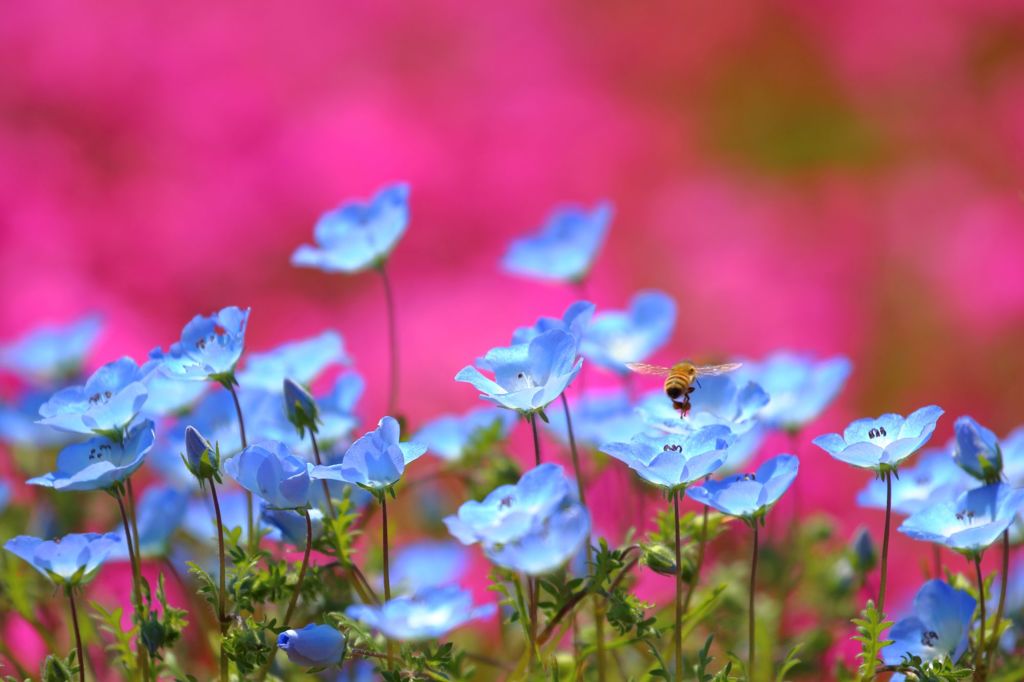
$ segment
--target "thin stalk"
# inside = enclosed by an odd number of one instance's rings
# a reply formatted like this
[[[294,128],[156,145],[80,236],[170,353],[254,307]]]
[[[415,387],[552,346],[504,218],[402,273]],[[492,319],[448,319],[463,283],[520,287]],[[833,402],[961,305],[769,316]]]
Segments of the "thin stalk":
[[[598,682],[604,682],[606,678],[606,663],[604,633],[604,618],[601,598],[595,595],[593,602],[593,615],[595,623],[595,630]],[[564,390],[561,397],[565,416],[574,472],[576,478],[578,494],[581,503],[586,507],[585,489],[571,417],[571,413]],[[586,559],[589,567],[593,557],[593,547],[588,539],[586,550]]]
[[[218,621],[221,638],[219,675],[221,682],[228,682],[228,656],[224,641],[229,624],[226,614],[226,562],[222,515],[214,481],[209,480],[211,493],[216,518],[218,538],[219,572],[218,605]]]
[[[246,524],[248,545],[250,553],[254,551],[256,542],[254,530],[254,510],[252,494],[249,490],[245,490],[246,504]],[[243,450],[247,448],[247,438],[243,414],[235,387],[233,383],[229,382],[224,384],[231,394],[235,407],[239,429],[241,444]]]
[[[385,602],[390,601],[391,597],[389,553],[388,519],[387,512],[386,497],[387,493],[383,492],[380,499],[381,503],[382,521],[382,565],[384,589],[384,596]],[[389,637],[386,641],[388,660],[392,662],[393,656],[393,643]]]
[[[72,587],[68,586],[66,592],[70,603],[71,617],[75,639],[78,659],[79,675],[80,682],[85,682],[85,669],[86,665],[83,646],[79,626],[77,609]]]
[[[144,617],[141,593],[141,569],[132,535],[130,517],[125,505],[122,493],[115,489],[114,496],[119,506],[133,577],[133,604],[135,608],[136,614],[140,621],[140,626]],[[144,679],[148,679],[148,660],[144,653],[144,648],[139,641],[136,651],[137,663]]]
[[[984,583],[981,570],[981,557],[979,553],[974,558],[979,597],[978,602],[980,610],[980,621],[978,645],[975,651],[974,668],[974,680],[985,680],[985,672],[983,666],[983,653],[985,650],[985,632],[986,610],[984,588]]]
[[[683,614],[687,613],[698,581],[704,557],[707,534],[707,530],[709,511],[709,507],[704,504],[702,519],[702,528],[698,546],[698,553],[691,582],[686,593],[683,605]]]
[[[328,509],[328,514],[331,519],[336,519],[336,512],[332,500],[327,479],[321,479],[322,487]],[[310,437],[314,453],[315,461],[318,466],[322,464],[321,455],[315,433],[310,429]]]
[[[888,556],[890,536],[890,527],[892,496],[892,474],[890,470],[885,473],[886,481],[886,505],[885,520],[881,561],[878,603],[878,612],[884,615],[885,611],[885,602],[887,578],[887,572]]]
[[[673,493],[674,533],[674,544],[676,569],[675,580],[675,611],[674,634],[674,655],[675,667],[674,678],[675,682],[682,682],[683,676],[682,649],[682,621],[683,613],[681,545],[680,526],[680,507],[679,502],[680,492],[677,488]]]
[[[756,642],[755,633],[755,597],[756,577],[758,561],[758,528],[756,519],[753,524],[753,547],[750,580],[749,599],[749,631],[748,635],[749,639],[749,649],[748,678],[754,680],[754,671]]]
[[[538,606],[537,583],[532,577],[527,577],[527,587],[529,603],[529,666],[532,670],[536,657],[536,649],[538,622]]]
[[[993,633],[993,640],[990,644],[990,650],[988,654],[987,669],[991,668],[996,651],[999,638],[999,630],[1000,624],[1004,611],[1007,588],[1009,565],[1010,546],[1009,535],[1009,529],[1003,532],[1002,551],[1002,561],[1000,590],[996,613],[994,618]]]
[[[396,317],[394,298],[390,279],[383,263],[379,268],[384,288],[388,320],[390,356],[390,386],[388,402],[388,414],[394,415],[397,408],[397,399],[399,391],[399,360]]]
[[[538,429],[536,423],[536,413],[531,413],[529,419],[531,425],[532,431],[535,454],[535,465],[539,466],[542,462]]]

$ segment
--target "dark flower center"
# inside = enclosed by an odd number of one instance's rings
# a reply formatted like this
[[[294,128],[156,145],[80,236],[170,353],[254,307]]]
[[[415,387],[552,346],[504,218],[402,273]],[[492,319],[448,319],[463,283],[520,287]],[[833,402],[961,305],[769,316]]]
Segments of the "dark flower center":
[[[513,500],[512,496],[506,496],[500,501],[499,508],[511,507]]]
[[[96,460],[101,459],[112,451],[111,445],[107,444],[102,444],[97,447],[90,449],[89,460],[97,459]]]
[[[922,633],[921,640],[921,645],[928,647],[934,647],[938,639],[938,634],[933,631],[926,631]]]
[[[675,444],[668,444],[663,447],[663,451],[670,451],[682,453],[683,449],[681,445]]]
[[[868,435],[869,439],[873,439],[882,436],[886,436],[887,433],[884,427],[880,427],[876,428],[869,429]]]
[[[108,390],[107,391],[94,393],[93,395],[89,397],[89,403],[92,405],[96,405],[108,401],[112,396],[112,392]]]

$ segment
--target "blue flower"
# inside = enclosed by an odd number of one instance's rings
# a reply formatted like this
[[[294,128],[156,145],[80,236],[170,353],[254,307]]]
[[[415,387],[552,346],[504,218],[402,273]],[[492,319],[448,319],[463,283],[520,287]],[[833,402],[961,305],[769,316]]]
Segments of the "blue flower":
[[[687,489],[687,495],[698,502],[709,506],[725,514],[742,518],[749,522],[763,516],[788,488],[798,475],[799,461],[796,456],[783,454],[770,459],[761,464],[754,474],[738,474],[719,481],[711,480],[700,486]]]
[[[153,446],[155,439],[154,424],[148,420],[133,426],[121,443],[103,436],[98,436],[81,443],[69,445],[58,454],[55,471],[27,480],[29,484],[53,488],[58,491],[71,490],[95,490],[108,489],[129,477],[141,466],[145,456]]]
[[[904,521],[898,530],[915,539],[937,543],[968,556],[978,555],[996,540],[1013,522],[1024,504],[1024,490],[1016,490],[1005,484],[995,483],[964,492],[953,501],[944,501],[927,505]]]
[[[494,380],[487,378],[476,367],[466,366],[455,376],[456,381],[469,383],[481,392],[481,398],[503,407],[525,413],[541,410],[560,395],[579,372],[582,362],[577,353],[577,343],[571,334],[561,330],[553,329],[542,334],[525,344],[494,348],[488,352],[481,362],[483,367],[494,373]]]
[[[785,351],[774,354],[759,362],[746,361],[734,376],[736,382],[752,381],[760,385],[771,398],[761,416],[764,421],[774,427],[790,431],[799,430],[818,417],[839,393],[852,369],[850,361],[842,355],[820,360],[809,354],[800,354]]]
[[[6,369],[33,383],[44,385],[76,375],[99,334],[102,325],[99,316],[91,315],[63,325],[46,325],[35,328],[16,341],[0,346],[0,369]]]
[[[485,553],[490,560],[501,567],[532,576],[545,575],[563,566],[577,555],[590,536],[591,525],[589,514],[583,505],[577,503],[556,511],[548,517],[535,523],[533,528],[523,535],[503,544],[493,544],[485,546]]]
[[[344,658],[346,650],[346,637],[333,626],[310,624],[299,630],[291,629],[279,633],[277,642],[278,648],[285,651],[290,661],[298,665],[311,668],[322,668],[340,664]]]
[[[207,545],[215,545],[217,541],[217,529],[214,510],[209,495],[202,498],[193,497],[189,500],[181,524],[184,531],[197,540]],[[236,527],[241,530],[240,540],[244,543],[247,538],[247,502],[245,493],[236,489],[219,489],[218,495],[225,532]],[[259,503],[258,499],[253,503]]]
[[[220,465],[220,453],[218,447],[212,444],[196,429],[192,426],[187,426],[184,435],[184,449],[183,460],[188,470],[201,482],[211,478],[220,483],[219,469]]]
[[[42,574],[57,584],[77,585],[85,582],[92,578],[102,564],[120,541],[119,535],[111,534],[84,533],[80,534],[69,534],[56,540],[48,541],[29,536],[18,536],[7,541],[4,548],[26,561]]]
[[[510,273],[547,280],[578,282],[585,278],[604,241],[613,212],[611,203],[602,202],[589,212],[581,207],[569,205],[558,207],[552,212],[538,233],[513,241],[502,262],[504,269]]]
[[[417,593],[429,588],[458,583],[468,570],[470,563],[470,556],[468,550],[458,543],[448,541],[422,540],[404,546],[397,551],[392,558],[390,566],[390,580],[392,588],[407,593]]]
[[[156,418],[183,414],[188,412],[209,388],[208,384],[204,382],[183,381],[165,373],[163,360],[151,359],[141,366],[142,381],[147,390],[148,396],[141,412],[147,417]]]
[[[900,664],[905,656],[916,656],[927,662],[946,658],[955,663],[963,654],[967,648],[976,601],[969,593],[954,588],[941,580],[930,580],[921,587],[915,596],[911,615],[896,622],[887,635],[893,642],[882,649],[882,660],[889,665]]]
[[[158,348],[152,350],[149,357],[162,361],[164,373],[179,379],[203,381],[208,380],[228,385],[235,383],[234,371],[244,349],[244,338],[250,310],[229,306],[209,316],[196,315],[183,329],[180,341],[175,343],[165,352]]]
[[[448,531],[465,545],[480,542],[487,544],[503,544],[522,536],[532,528],[537,520],[545,518],[572,500],[572,488],[561,467],[552,463],[544,463],[525,473],[516,484],[508,484],[500,486],[487,495],[483,501],[470,500],[462,504],[455,515],[444,518]]]
[[[307,535],[305,516],[291,509],[273,509],[268,507],[263,510],[261,516],[264,525],[269,527],[276,531],[275,535],[284,542],[297,547],[305,547]],[[310,509],[309,513],[313,532],[312,536],[314,541],[324,533],[323,513],[318,509]]]
[[[606,443],[600,450],[627,465],[648,482],[671,491],[682,488],[708,476],[724,464],[727,449],[734,438],[728,427],[721,425],[713,425],[684,434],[674,434],[650,435],[642,433],[634,436],[629,443]]]
[[[236,456],[225,460],[223,464],[224,470],[243,487],[264,500],[268,507],[280,509],[297,509],[307,507],[309,503],[310,487],[310,465],[289,452],[284,444],[273,441],[267,441],[246,448]]]
[[[326,446],[349,437],[360,421],[355,412],[355,408],[365,389],[365,382],[357,372],[349,372],[337,378],[331,393],[317,400],[320,420],[318,432],[318,441]]]
[[[139,555],[144,558],[165,556],[169,549],[170,538],[180,525],[185,514],[188,502],[188,494],[171,486],[160,485],[147,488],[142,494],[136,511],[139,536]],[[110,560],[127,560],[129,556],[123,532],[118,528],[112,533],[118,537],[118,544],[111,553]]]
[[[631,402],[628,394],[623,388],[610,389],[588,390],[577,399],[569,400],[574,437],[578,444],[594,448],[598,448],[606,443],[628,441],[636,434],[645,430],[647,426],[643,417]],[[563,410],[554,409],[549,416],[547,427],[563,442],[568,442],[568,431]],[[679,420],[677,412],[674,419]],[[665,394],[659,393],[663,399]]]
[[[589,302],[580,300],[573,303],[567,308],[562,318],[541,317],[533,326],[518,328],[512,335],[512,345],[527,343],[544,333],[553,329],[557,329],[567,332],[577,339],[577,344],[581,341],[595,311],[595,305]]]
[[[249,353],[244,368],[238,372],[238,383],[245,388],[257,388],[269,391],[280,391],[284,380],[289,379],[304,385],[310,385],[326,368],[336,365],[349,363],[350,359],[345,353],[343,339],[337,332],[329,330],[311,338],[285,343],[266,353]]]
[[[380,420],[376,429],[363,435],[349,447],[340,464],[313,466],[313,476],[320,479],[342,481],[380,492],[397,482],[402,476],[407,465],[421,456],[426,450],[426,446],[410,442],[400,442],[400,425],[394,417],[386,416]]]
[[[283,397],[285,405],[285,412],[288,419],[296,429],[300,436],[304,436],[305,430],[309,429],[312,434],[317,433],[319,420],[318,407],[313,397],[307,389],[290,379],[285,379],[283,385]]]
[[[447,461],[458,460],[464,455],[480,434],[497,427],[499,440],[503,440],[509,435],[517,420],[516,414],[507,410],[483,407],[472,410],[463,415],[445,415],[437,418],[422,427],[413,439],[426,446],[428,451]]]
[[[83,386],[71,386],[57,392],[39,408],[40,423],[65,431],[88,434],[93,433],[117,437],[139,412],[147,398],[147,391],[142,381],[143,377],[137,364],[131,358],[125,357],[100,367],[94,372]]]
[[[73,440],[75,436],[69,432],[46,427],[38,423],[40,406],[51,396],[47,393],[31,390],[23,392],[12,404],[0,404],[0,442],[19,447],[38,450],[61,446]]]
[[[905,418],[896,414],[885,414],[877,418],[866,418],[853,421],[847,426],[842,435],[835,433],[818,436],[813,442],[837,459],[855,466],[883,472],[896,468],[900,463],[927,443],[943,410],[935,405],[919,409]]]
[[[982,426],[970,416],[962,416],[955,421],[954,425],[955,441],[954,439],[953,457],[956,463],[974,477],[989,483],[994,483],[1000,480],[1003,467],[1002,454],[999,440],[992,431]]]
[[[901,470],[898,478],[892,478],[892,509],[898,513],[906,515],[912,514],[931,504],[946,500],[952,500],[972,486],[973,482],[955,463],[945,450],[929,450],[922,454],[915,466]],[[871,481],[858,493],[857,500],[858,505],[869,508],[886,509],[887,488],[884,479],[876,478]]]
[[[384,262],[405,231],[409,220],[409,186],[401,183],[384,186],[369,202],[349,201],[321,216],[314,229],[315,246],[303,244],[292,255],[291,262],[294,266],[316,268],[326,272],[354,273],[373,267],[378,267]]]
[[[397,597],[378,606],[357,604],[349,606],[346,612],[348,616],[382,632],[387,638],[400,641],[417,641],[441,637],[451,631],[473,620],[490,617],[495,611],[494,605],[473,606],[471,594],[455,586],[446,586],[423,591],[415,595]]]
[[[598,365],[622,374],[628,373],[626,363],[645,361],[671,338],[676,318],[676,305],[670,296],[658,291],[643,291],[632,297],[628,311],[610,311],[597,314],[584,335],[580,350],[586,359]]]

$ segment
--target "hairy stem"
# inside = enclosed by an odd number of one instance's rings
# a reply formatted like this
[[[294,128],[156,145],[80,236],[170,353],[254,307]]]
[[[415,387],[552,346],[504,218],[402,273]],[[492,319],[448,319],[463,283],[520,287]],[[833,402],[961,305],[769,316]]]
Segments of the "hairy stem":
[[[384,592],[385,603],[391,600],[391,595],[389,557],[389,547],[388,524],[386,497],[387,493],[385,491],[381,496],[382,528],[382,565]],[[389,637],[386,641],[387,647],[387,653],[389,662],[393,659],[393,643]]]
[[[210,479],[211,494],[217,522],[219,570],[218,605],[218,621],[221,638],[219,675],[221,682],[228,682],[228,656],[224,641],[229,623],[226,614],[226,563],[223,524],[221,510],[214,481]]]
[[[756,647],[755,621],[755,596],[756,578],[758,562],[758,530],[757,521],[755,520],[753,526],[753,545],[750,580],[749,595],[749,621],[748,625],[749,649],[748,678],[754,680],[755,651]]]
[[[885,611],[885,603],[887,579],[887,572],[891,519],[892,489],[892,474],[890,470],[885,473],[886,485],[886,506],[880,572],[880,579],[878,599],[878,612],[884,616]]]
[[[79,673],[79,678],[80,682],[85,682],[85,673],[86,663],[84,655],[84,651],[79,626],[77,609],[72,587],[68,586],[66,592],[70,603],[71,619],[75,638],[78,661]]]
[[[252,493],[245,489],[246,505],[246,524],[248,546],[250,553],[254,552],[256,543],[254,528],[254,511]],[[241,443],[243,450],[247,448],[247,439],[244,419],[238,396],[234,384],[229,382],[224,384],[229,391],[232,397],[236,412]]]
[[[115,489],[114,496],[118,503],[120,513],[133,576],[133,602],[140,627],[145,618],[144,610],[141,593],[141,570],[138,552],[138,548],[133,539],[130,516],[124,502],[124,496],[120,491]],[[149,679],[148,658],[145,654],[144,645],[139,641],[136,650],[136,656],[137,664],[144,680]]]
[[[680,505],[679,500],[680,492],[677,488],[673,493],[674,533],[674,545],[676,569],[675,580],[675,605],[674,640],[674,657],[675,667],[674,678],[675,682],[682,682],[683,677],[682,648],[682,628],[683,606],[680,519]]]
[[[538,466],[542,463],[540,446],[538,428],[536,422],[536,413],[531,413],[529,417],[530,424],[531,424],[533,439],[535,454],[535,465]]]
[[[986,610],[984,587],[984,583],[981,570],[981,554],[974,556],[974,560],[978,590],[978,604],[980,611],[980,621],[978,645],[975,651],[974,664],[974,680],[978,681],[985,680],[986,674],[983,665],[983,653],[985,650],[985,632]]]

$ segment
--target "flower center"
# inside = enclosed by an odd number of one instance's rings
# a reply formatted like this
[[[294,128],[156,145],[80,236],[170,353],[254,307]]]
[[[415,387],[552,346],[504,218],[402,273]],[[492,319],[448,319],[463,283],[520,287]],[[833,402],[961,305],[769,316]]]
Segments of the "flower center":
[[[513,499],[511,495],[510,495],[501,499],[499,506],[501,508],[512,507]]]
[[[90,396],[89,401],[90,405],[97,405],[109,401],[112,396],[112,392],[108,390],[101,392],[97,392]]]
[[[888,435],[884,427],[879,427],[877,428],[873,428],[869,430],[868,435],[869,439],[874,439],[878,437],[883,437]]]
[[[934,647],[939,637],[937,633],[929,630],[922,633],[921,640],[921,645],[928,647]]]
[[[663,447],[663,451],[671,451],[680,453],[684,452],[682,446],[677,444],[668,444]]]
[[[98,460],[103,459],[104,456],[109,454],[112,450],[111,444],[102,444],[98,446],[90,449],[89,460]]]

